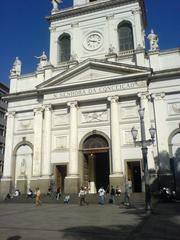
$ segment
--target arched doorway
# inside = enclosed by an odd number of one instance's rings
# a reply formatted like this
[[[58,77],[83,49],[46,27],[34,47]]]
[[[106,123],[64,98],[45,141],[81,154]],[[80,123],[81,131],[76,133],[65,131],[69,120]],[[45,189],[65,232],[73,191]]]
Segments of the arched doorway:
[[[110,165],[109,156],[109,146],[108,142],[105,137],[102,136],[98,134],[94,133],[86,138],[83,143],[82,147],[82,151],[84,156],[83,167],[83,180],[84,184],[89,186],[90,190],[90,193],[96,193],[98,189],[102,186],[103,186],[105,190],[108,188],[109,184]]]
[[[13,168],[13,188],[17,188],[23,193],[25,193],[30,186],[31,179],[32,175],[32,169],[33,149],[33,145],[29,141],[28,142],[24,136],[22,140],[22,141],[18,143],[14,149],[13,154],[13,158],[14,160],[12,168]]]

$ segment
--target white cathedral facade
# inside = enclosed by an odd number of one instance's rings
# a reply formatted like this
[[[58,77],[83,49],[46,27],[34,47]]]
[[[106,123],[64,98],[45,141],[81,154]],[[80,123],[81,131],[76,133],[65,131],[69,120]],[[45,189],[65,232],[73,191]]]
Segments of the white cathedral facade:
[[[89,185],[91,193],[95,193],[99,187],[118,186],[123,189],[125,183],[129,178],[132,182],[133,193],[144,191],[144,170],[141,147],[135,147],[131,133],[132,126],[139,130],[138,140],[141,140],[140,133],[140,121],[138,113],[139,107],[144,108],[144,117],[146,138],[150,139],[149,128],[153,125],[156,129],[155,143],[148,147],[148,166],[150,174],[150,182],[153,183],[158,175],[163,177],[171,175],[171,168],[170,159],[175,158],[177,165],[180,155],[180,49],[173,49],[160,51],[157,35],[152,31],[148,36],[150,48],[145,51],[145,37],[146,17],[144,0],[74,0],[72,8],[62,9],[58,1],[52,1],[53,7],[51,14],[47,19],[50,25],[50,53],[48,58],[44,52],[39,58],[39,63],[35,72],[23,75],[21,73],[21,62],[17,57],[11,70],[10,83],[10,94],[5,98],[8,102],[7,126],[4,170],[1,182],[1,193],[9,192],[11,188],[17,188],[24,193],[29,186],[33,189],[38,186],[44,193],[52,183],[66,193],[76,193],[81,185]]]

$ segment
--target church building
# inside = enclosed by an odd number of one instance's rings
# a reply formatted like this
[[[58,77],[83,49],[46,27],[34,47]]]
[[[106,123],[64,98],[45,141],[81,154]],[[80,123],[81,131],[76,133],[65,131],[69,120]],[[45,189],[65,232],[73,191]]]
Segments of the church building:
[[[46,17],[49,23],[50,39],[50,49],[49,58],[44,51],[39,58],[39,63],[35,72],[21,75],[21,61],[17,56],[10,73],[10,92],[5,98],[8,102],[7,125],[4,167],[3,176],[1,180],[1,192],[6,193],[16,188],[25,193],[29,187],[33,189],[40,187],[41,191],[46,193],[49,186],[60,187],[62,192],[69,193],[77,193],[81,185],[88,186],[90,193],[95,193],[102,185],[106,190],[110,185],[123,189],[128,180],[132,182],[132,192],[141,192],[145,191],[144,165],[141,146],[134,144],[131,129],[138,130],[137,141],[141,141],[142,125],[138,111],[143,109],[144,136],[149,144],[148,148],[147,157],[150,184],[153,186],[159,179],[173,185],[173,178],[179,178],[180,170],[180,49],[172,49],[160,51],[160,43],[156,32],[145,33],[147,22],[145,5],[144,0],[74,0],[71,8],[61,9],[61,1],[52,0],[52,8],[50,16]],[[156,130],[155,139],[151,140],[150,128]],[[149,45],[145,47],[145,38],[148,38]]]

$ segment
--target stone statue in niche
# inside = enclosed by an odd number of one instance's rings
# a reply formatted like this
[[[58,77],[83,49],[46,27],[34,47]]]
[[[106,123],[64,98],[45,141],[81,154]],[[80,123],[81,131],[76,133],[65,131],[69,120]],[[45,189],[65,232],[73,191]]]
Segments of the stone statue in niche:
[[[14,61],[12,69],[10,71],[10,76],[12,76],[19,75],[17,76],[21,75],[21,68],[22,64],[20,59],[17,57],[16,57],[15,61]]]
[[[154,33],[153,29],[151,29],[151,33],[147,36],[149,37],[147,37],[150,43],[150,51],[157,50],[159,49],[158,43],[159,41],[158,36]]]
[[[20,167],[20,175],[22,176],[26,176],[26,163],[25,159],[22,159]]]

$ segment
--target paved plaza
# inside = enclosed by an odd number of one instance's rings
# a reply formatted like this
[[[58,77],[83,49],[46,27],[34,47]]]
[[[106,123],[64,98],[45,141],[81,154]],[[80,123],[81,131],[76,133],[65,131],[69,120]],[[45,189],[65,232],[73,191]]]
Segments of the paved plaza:
[[[180,203],[162,204],[157,205],[152,215],[145,215],[142,207],[130,208],[127,209],[122,206],[112,205],[106,205],[102,206],[98,205],[80,206],[76,205],[50,204],[43,204],[38,207],[32,204],[8,204],[0,203],[0,240],[52,240],[59,240],[63,239],[70,240],[132,240],[163,240],[179,240],[180,232]]]

